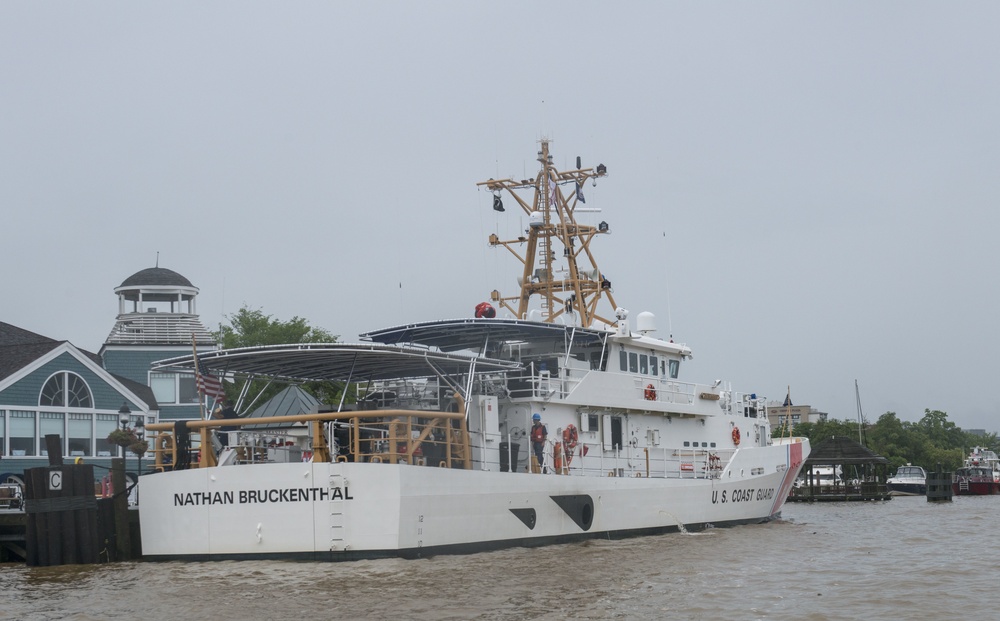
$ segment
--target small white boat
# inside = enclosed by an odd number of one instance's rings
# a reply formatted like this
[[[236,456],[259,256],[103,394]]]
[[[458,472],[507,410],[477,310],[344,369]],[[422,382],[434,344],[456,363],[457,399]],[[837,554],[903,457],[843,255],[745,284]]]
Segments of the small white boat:
[[[886,480],[890,495],[895,496],[917,496],[926,495],[927,488],[926,483],[927,474],[923,467],[908,464],[899,467],[894,475]]]

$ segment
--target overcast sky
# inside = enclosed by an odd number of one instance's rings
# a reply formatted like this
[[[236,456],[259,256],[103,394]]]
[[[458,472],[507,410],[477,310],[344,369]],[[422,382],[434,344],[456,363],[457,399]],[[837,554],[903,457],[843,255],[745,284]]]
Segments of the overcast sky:
[[[510,294],[518,269],[504,251],[487,248],[488,234],[513,235],[525,224],[512,209],[498,216],[475,183],[493,176],[534,176],[539,137],[549,137],[557,168],[605,163],[610,174],[585,194],[613,231],[594,249],[622,307],[656,312],[660,333],[692,346],[696,358],[682,372],[692,381],[728,380],[737,389],[810,405],[839,419],[856,419],[855,380],[869,421],[889,410],[912,422],[934,408],[962,427],[1000,431],[994,390],[998,376],[1000,137],[1000,4],[993,2],[574,2],[6,2],[0,5],[0,200],[3,258],[0,264],[0,320],[97,352],[115,322],[117,284],[157,260],[199,286],[198,310],[210,330],[245,304],[284,320],[299,316],[352,342],[360,332],[416,321],[469,316],[494,288]]]

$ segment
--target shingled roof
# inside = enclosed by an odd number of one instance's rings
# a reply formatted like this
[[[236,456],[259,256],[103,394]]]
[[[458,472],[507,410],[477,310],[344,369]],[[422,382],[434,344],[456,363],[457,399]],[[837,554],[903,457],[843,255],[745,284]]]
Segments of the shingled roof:
[[[68,341],[58,341],[0,321],[0,380],[7,378]],[[121,376],[112,374],[114,378],[146,403],[151,410],[158,407],[155,397],[150,387]],[[101,358],[97,355],[73,346],[79,353],[93,362],[96,366],[103,367]]]
[[[0,321],[0,379],[6,378],[58,346],[61,342]]]
[[[141,270],[123,281],[120,287],[147,286],[172,286],[193,287],[192,283],[185,277],[176,272],[164,268],[154,267]]]

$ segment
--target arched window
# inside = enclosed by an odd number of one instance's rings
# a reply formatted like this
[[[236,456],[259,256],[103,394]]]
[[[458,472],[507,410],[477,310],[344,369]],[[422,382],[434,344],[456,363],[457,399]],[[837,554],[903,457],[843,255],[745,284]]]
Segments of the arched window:
[[[93,400],[89,388],[84,380],[74,373],[64,371],[55,374],[49,378],[43,387],[39,400],[39,406],[82,408],[93,408]]]

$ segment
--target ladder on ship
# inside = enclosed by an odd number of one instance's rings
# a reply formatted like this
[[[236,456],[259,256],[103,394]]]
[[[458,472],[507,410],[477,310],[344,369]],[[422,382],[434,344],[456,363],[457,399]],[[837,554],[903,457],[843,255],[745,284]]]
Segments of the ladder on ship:
[[[540,256],[543,257],[541,264],[540,279],[548,291],[548,294],[542,297],[542,311],[543,321],[547,321],[553,314],[551,294],[552,283],[554,275],[552,271],[551,241],[548,235],[540,235],[538,242]]]
[[[335,473],[330,475],[328,485],[331,501],[330,500],[329,541],[331,550],[344,550],[346,546],[344,534],[344,498],[346,494],[347,479],[341,474]]]

